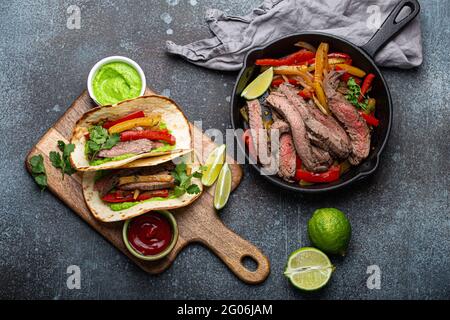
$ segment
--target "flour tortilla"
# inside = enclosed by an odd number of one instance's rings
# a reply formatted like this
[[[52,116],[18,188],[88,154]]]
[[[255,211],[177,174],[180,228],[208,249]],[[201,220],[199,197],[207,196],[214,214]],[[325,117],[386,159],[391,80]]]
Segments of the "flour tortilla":
[[[203,187],[201,183],[201,179],[196,178],[192,178],[192,183],[198,185],[200,189],[200,193],[196,194],[190,194],[186,193],[178,198],[172,199],[142,202],[130,208],[119,211],[113,211],[108,204],[101,200],[98,191],[94,190],[95,178],[95,172],[91,171],[83,172],[82,182],[83,194],[88,207],[96,219],[98,219],[104,222],[112,222],[130,219],[130,218],[141,215],[147,212],[155,210],[168,210],[186,206],[195,201],[200,196],[203,191]],[[177,164],[180,160],[192,166],[192,172],[199,170],[200,164],[196,156],[192,152],[183,156],[172,160]]]
[[[92,171],[117,168],[124,166],[136,160],[141,159],[139,166],[149,166],[156,165],[175,158],[181,155],[191,151],[191,133],[189,123],[187,119],[179,107],[170,99],[166,97],[155,95],[149,95],[136,98],[131,100],[127,100],[114,105],[98,107],[91,110],[84,114],[81,119],[77,122],[72,135],[71,141],[75,146],[75,150],[71,153],[70,160],[73,167],[79,171]],[[161,121],[167,125],[167,128],[176,139],[176,144],[172,150],[159,152],[149,152],[132,156],[128,158],[120,160],[107,162],[99,165],[94,166],[90,165],[88,160],[85,155],[85,145],[87,141],[85,136],[88,132],[88,128],[102,121],[118,119],[137,111],[144,111],[146,116],[157,115],[161,115]]]

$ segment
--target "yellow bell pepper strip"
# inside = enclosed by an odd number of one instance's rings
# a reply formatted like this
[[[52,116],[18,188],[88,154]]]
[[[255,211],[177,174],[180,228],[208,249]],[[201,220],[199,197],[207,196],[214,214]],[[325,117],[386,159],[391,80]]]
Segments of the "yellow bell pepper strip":
[[[328,61],[328,65],[330,66],[339,64],[343,64],[343,63],[347,62],[347,60],[343,58],[329,58]],[[309,71],[307,72],[311,72],[315,70],[315,63],[309,66],[307,70]]]
[[[340,68],[342,69],[340,70],[344,70],[351,75],[361,78],[365,77],[366,73],[366,72],[356,67],[346,64],[337,64],[336,66]]]
[[[313,87],[316,95],[317,100],[318,101],[314,100],[324,114],[329,114],[328,103],[322,84],[323,78],[323,74],[324,70],[327,70],[328,66],[328,55],[329,45],[324,42],[320,44],[316,53],[315,67]]]
[[[110,134],[116,133],[120,133],[134,128],[137,127],[152,127],[156,126],[159,122],[160,120],[160,116],[156,116],[158,117],[150,117],[138,118],[125,121],[112,126],[108,130]]]
[[[323,79],[323,71],[326,66],[327,66],[328,62],[327,53],[328,55],[329,46],[328,44],[323,42],[319,46],[316,53],[315,61],[315,65],[314,82],[321,82]]]
[[[320,102],[314,94],[312,97],[312,98],[315,104],[319,109],[321,111],[325,114],[328,115],[330,114],[327,108],[324,107]]]
[[[278,67],[274,68],[274,74],[295,76],[299,76],[305,81],[307,85],[312,87],[313,81],[313,77],[307,71],[307,70],[306,66],[285,66],[281,67]]]

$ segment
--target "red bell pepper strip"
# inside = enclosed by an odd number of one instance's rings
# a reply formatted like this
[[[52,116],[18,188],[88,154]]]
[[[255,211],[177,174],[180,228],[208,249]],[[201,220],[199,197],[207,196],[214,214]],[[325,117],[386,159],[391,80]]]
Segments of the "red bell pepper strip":
[[[156,190],[148,192],[141,193],[135,200],[133,192],[125,192],[120,190],[106,194],[102,199],[103,201],[111,203],[131,202],[138,201],[143,201],[151,198],[158,197],[167,198],[169,195],[169,189],[164,189],[160,190]]]
[[[276,79],[272,81],[271,86],[273,87],[277,87],[281,85],[281,84],[285,82],[286,81],[282,78],[278,78],[280,79]],[[297,85],[299,83],[296,80],[292,79],[288,79],[289,84],[293,85]]]
[[[305,99],[311,99],[312,97],[312,93],[311,91],[306,89],[303,89],[298,92],[298,95]]]
[[[161,130],[157,131],[153,130],[143,130],[139,131],[125,131],[121,133],[120,134],[120,141],[127,141],[143,139],[147,139],[157,141],[162,141],[166,142],[171,145],[175,145],[176,141],[175,137],[172,135],[166,130]]]
[[[314,173],[306,171],[302,169],[301,168],[296,170],[296,173],[295,178],[297,181],[302,180],[313,183],[321,183],[332,182],[338,180],[340,176],[340,166],[338,165],[336,166],[332,166],[327,172],[319,173]]]
[[[256,153],[252,139],[251,133],[250,129],[246,129],[242,137],[243,141],[247,148],[250,156],[255,159],[256,159]]]
[[[299,51],[294,53],[283,58],[277,59],[260,59],[256,60],[255,64],[257,65],[264,66],[276,66],[293,65],[297,65],[304,64],[309,60],[315,56],[315,54],[308,50],[302,49]]]
[[[372,85],[373,80],[375,77],[375,75],[371,73],[369,73],[365,78],[362,84],[361,89],[361,94],[358,100],[360,102],[362,101],[364,97],[371,87]]]
[[[108,121],[103,124],[103,128],[108,129],[113,126],[119,123],[130,120],[138,118],[146,117],[143,111],[137,111],[119,119],[112,121]]]
[[[377,127],[379,125],[379,121],[378,119],[374,117],[373,113],[371,114],[367,114],[362,111],[359,111],[359,114],[363,117],[367,124],[371,125],[372,126]]]

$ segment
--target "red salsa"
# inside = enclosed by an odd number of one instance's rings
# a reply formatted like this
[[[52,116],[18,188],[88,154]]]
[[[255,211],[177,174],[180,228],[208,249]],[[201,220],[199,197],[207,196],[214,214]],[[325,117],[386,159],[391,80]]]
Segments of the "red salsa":
[[[130,223],[128,229],[128,240],[134,249],[142,255],[155,255],[165,250],[169,245],[172,239],[172,231],[171,226],[165,217],[158,213],[151,213],[134,218]]]

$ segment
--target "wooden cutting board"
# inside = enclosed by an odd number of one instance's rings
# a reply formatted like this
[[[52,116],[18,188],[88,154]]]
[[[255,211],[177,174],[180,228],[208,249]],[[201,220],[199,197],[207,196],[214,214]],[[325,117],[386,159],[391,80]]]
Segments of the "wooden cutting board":
[[[60,172],[52,166],[48,156],[50,151],[56,150],[57,140],[69,141],[76,121],[87,111],[96,106],[85,90],[74,102],[61,118],[54,124],[31,150],[27,156],[26,161],[28,171],[30,171],[28,163],[29,158],[36,154],[42,154],[48,178],[48,189],[59,198],[92,227],[145,271],[152,274],[157,274],[162,272],[170,266],[184,247],[191,243],[197,242],[202,244],[214,252],[229,268],[238,278],[249,284],[255,284],[263,282],[268,276],[270,272],[270,266],[268,260],[259,249],[226,227],[222,222],[213,205],[213,188],[207,188],[199,199],[187,207],[172,210],[177,220],[179,228],[179,239],[173,251],[166,257],[158,261],[150,262],[140,260],[131,255],[126,248],[122,239],[122,230],[123,222],[106,223],[96,220],[86,206],[82,192],[81,181],[81,173],[77,173],[71,176],[66,176],[62,181]],[[202,142],[203,150],[195,150],[200,161],[204,163],[208,155],[216,145],[198,129],[191,125],[196,142]],[[242,168],[228,155],[227,160],[232,172],[232,190],[238,186],[242,178]],[[250,258],[256,262],[257,268],[253,271],[248,270],[243,264],[243,258]],[[154,93],[147,89],[146,94]],[[249,217],[241,217],[245,220]],[[194,264],[196,259],[192,259]]]

